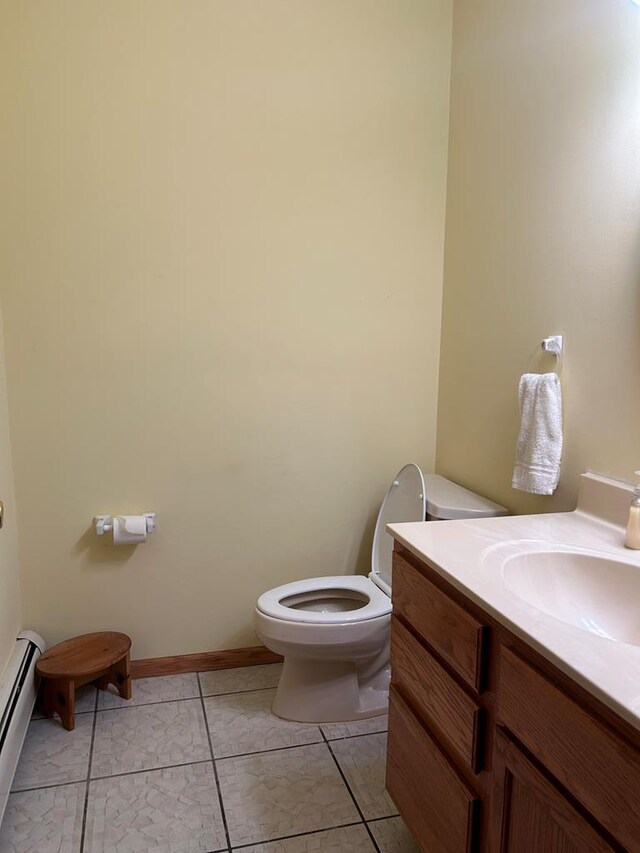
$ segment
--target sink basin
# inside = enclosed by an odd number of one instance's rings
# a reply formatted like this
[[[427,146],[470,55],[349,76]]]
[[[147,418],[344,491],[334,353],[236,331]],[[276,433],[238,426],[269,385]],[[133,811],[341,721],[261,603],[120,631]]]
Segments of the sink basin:
[[[592,554],[558,550],[523,552],[509,557],[502,564],[503,579],[510,590],[530,604],[563,622],[606,639],[640,646],[640,566]]]

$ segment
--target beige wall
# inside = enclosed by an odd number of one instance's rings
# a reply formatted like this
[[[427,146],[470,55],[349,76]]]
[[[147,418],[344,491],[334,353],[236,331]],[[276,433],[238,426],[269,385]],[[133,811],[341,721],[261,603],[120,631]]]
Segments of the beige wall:
[[[630,477],[640,463],[640,10],[628,0],[539,0],[532,4],[507,0],[455,0],[449,174],[437,461],[439,471],[521,512],[573,508],[580,471],[589,468]],[[533,355],[541,338],[556,333],[566,334],[566,360],[563,378],[566,420],[564,473],[555,498],[533,498],[510,488],[518,421],[517,385],[520,373],[552,366]]]
[[[26,622],[52,642],[81,631],[110,627],[132,633],[136,658],[252,644],[251,613],[256,596],[267,587],[304,576],[366,570],[373,518],[390,477],[408,459],[433,468],[441,302],[450,45],[450,0],[269,0],[12,1],[6,15],[18,52],[14,109],[9,126],[11,226],[1,272],[17,494],[22,521],[20,539]],[[133,513],[153,509],[159,511],[159,531],[135,552],[102,545],[89,526],[95,512]]]
[[[4,343],[2,337],[2,326],[0,317],[0,498],[5,504],[4,524],[0,534],[0,676],[4,669],[14,647],[16,636],[23,627],[18,556],[18,541],[10,440],[6,382],[4,363]],[[4,223],[0,214],[0,225]]]
[[[22,627],[16,515],[7,398],[4,343],[2,332],[2,320],[0,316],[0,499],[5,503],[5,515],[4,526],[0,534],[0,676],[5,667],[14,645],[16,636]],[[0,29],[0,129],[0,163],[8,163],[8,152],[4,132],[13,109],[13,96],[15,85],[17,46],[13,40],[11,28],[2,25]],[[10,234],[13,224],[12,211],[10,206],[1,202],[8,197],[7,171],[0,166],[0,290],[4,283],[4,279],[1,258],[6,256],[12,241]]]

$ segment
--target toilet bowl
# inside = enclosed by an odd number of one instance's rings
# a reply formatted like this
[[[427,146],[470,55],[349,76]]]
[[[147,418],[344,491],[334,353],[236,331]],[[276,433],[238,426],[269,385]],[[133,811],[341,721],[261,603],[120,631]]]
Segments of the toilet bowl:
[[[369,579],[361,576],[330,576],[290,583],[267,592],[258,599],[254,621],[258,635],[269,648],[284,657],[285,663],[273,706],[274,713],[283,718],[306,722],[355,720],[384,712],[388,695],[389,671],[389,639],[391,616],[391,599]]]
[[[257,601],[254,616],[256,632],[265,646],[284,657],[284,665],[272,709],[276,715],[289,720],[318,723],[353,721],[387,713],[390,676],[390,646],[392,563],[393,539],[386,531],[387,524],[405,521],[475,517],[507,514],[505,509],[437,475],[424,476],[418,466],[412,463],[404,466],[391,483],[379,512],[373,542],[370,576],[323,576],[291,582],[263,593]]]

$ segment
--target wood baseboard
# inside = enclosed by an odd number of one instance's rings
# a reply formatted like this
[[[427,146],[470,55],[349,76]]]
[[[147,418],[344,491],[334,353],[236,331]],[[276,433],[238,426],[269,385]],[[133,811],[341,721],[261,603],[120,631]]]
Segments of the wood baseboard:
[[[135,660],[131,662],[131,673],[133,678],[149,677],[250,666],[282,662],[282,657],[272,652],[263,646],[246,648],[164,657]]]

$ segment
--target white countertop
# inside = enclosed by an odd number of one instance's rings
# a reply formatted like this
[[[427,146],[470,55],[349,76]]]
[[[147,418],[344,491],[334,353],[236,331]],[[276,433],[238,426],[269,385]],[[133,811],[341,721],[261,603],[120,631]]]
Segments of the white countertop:
[[[440,575],[503,625],[634,726],[640,730],[640,647],[603,638],[566,623],[532,606],[508,587],[501,572],[505,555],[519,549],[537,550],[546,546],[583,551],[636,565],[640,573],[640,553],[624,548],[624,525],[628,509],[629,487],[592,475],[583,475],[579,508],[575,512],[452,521],[400,523],[389,525],[388,532],[417,557],[425,559]],[[640,622],[640,600],[636,604]]]

